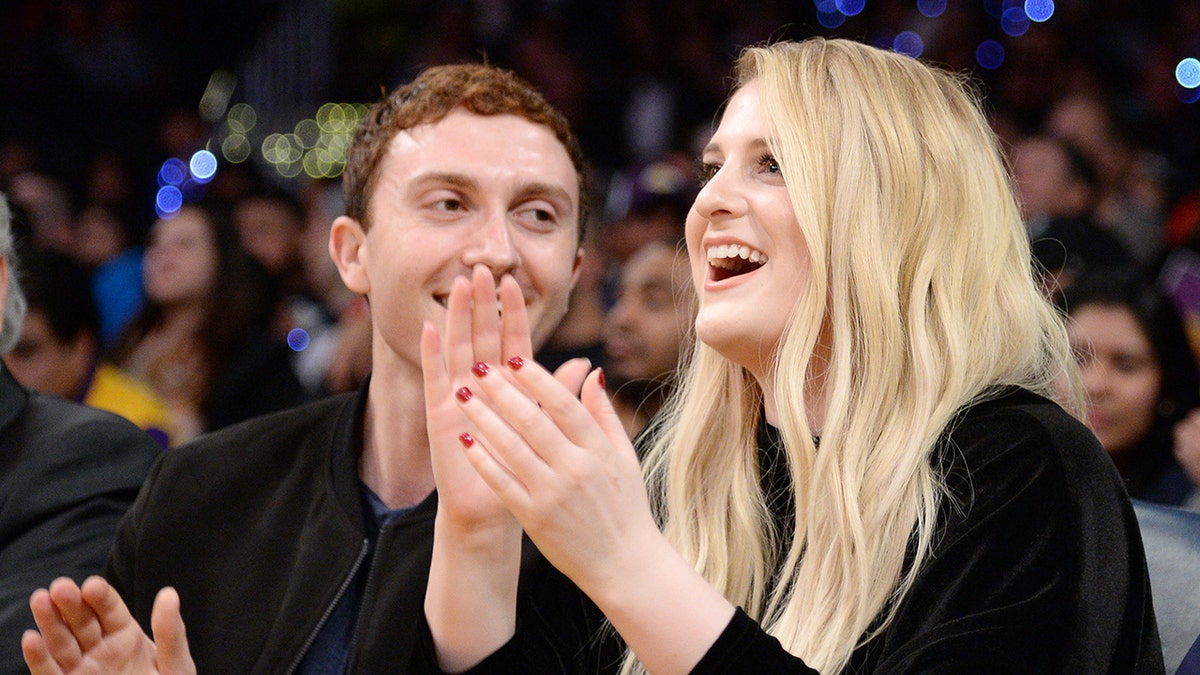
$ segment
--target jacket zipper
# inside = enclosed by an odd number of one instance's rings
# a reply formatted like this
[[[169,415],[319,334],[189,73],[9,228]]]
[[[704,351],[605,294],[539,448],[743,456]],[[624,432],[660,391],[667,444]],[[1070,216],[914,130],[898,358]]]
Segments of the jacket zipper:
[[[322,615],[319,621],[302,646],[291,665],[286,672],[290,675],[297,671],[305,655],[314,642],[325,624],[347,590],[369,552],[370,544],[369,540],[364,538],[361,545],[359,553],[349,573],[339,588],[334,598]]]
[[[392,523],[387,521],[380,529],[376,537],[376,553],[372,558],[368,571],[368,575],[363,586],[363,603],[358,609],[355,620],[355,625],[348,651],[348,656],[343,673],[353,673],[356,659],[356,651],[363,625],[363,609],[371,595],[372,582],[375,577],[381,556],[378,553],[382,542]]]

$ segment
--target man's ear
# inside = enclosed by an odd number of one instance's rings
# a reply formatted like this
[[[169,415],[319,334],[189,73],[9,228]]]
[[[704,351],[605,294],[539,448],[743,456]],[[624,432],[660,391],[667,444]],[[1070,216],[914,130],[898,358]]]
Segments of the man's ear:
[[[343,215],[334,220],[330,229],[329,246],[329,253],[339,272],[345,286],[352,291],[361,295],[369,294],[370,286],[366,268],[368,255],[367,250],[366,234],[361,224],[355,219]]]
[[[573,290],[580,278],[582,273],[582,265],[585,255],[585,251],[582,247],[578,247],[576,252],[573,264],[571,279],[571,289]]]

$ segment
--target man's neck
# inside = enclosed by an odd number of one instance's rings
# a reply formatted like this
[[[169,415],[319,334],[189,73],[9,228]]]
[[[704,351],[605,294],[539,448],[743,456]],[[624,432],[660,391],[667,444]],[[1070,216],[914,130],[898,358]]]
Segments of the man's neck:
[[[414,506],[424,500],[434,489],[434,483],[426,425],[422,382],[418,371],[415,377],[375,370],[370,381],[363,430],[363,451],[359,470],[361,480],[391,509]]]

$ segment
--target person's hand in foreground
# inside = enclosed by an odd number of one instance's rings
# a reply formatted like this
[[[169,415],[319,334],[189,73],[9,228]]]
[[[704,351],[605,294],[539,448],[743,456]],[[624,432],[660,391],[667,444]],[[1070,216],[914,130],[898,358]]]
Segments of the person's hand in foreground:
[[[26,632],[22,638],[23,655],[32,675],[149,674],[194,675],[196,670],[189,651],[177,592],[171,588],[163,588],[155,598],[151,619],[151,629],[157,641],[152,641],[137,623],[115,589],[100,576],[91,576],[80,587],[68,578],[57,578],[48,588],[35,591],[30,598],[30,606],[39,630]]]

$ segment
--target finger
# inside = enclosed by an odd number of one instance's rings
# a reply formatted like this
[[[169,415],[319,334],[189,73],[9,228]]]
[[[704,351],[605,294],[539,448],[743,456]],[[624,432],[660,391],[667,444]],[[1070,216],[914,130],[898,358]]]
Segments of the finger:
[[[590,359],[580,357],[568,360],[559,366],[554,373],[554,379],[557,381],[575,396],[578,397],[585,380],[592,369]]]
[[[501,461],[489,448],[483,433],[476,429],[474,434],[463,434],[460,438],[464,454],[480,477],[505,504],[512,514],[520,519],[521,515],[528,510],[531,501],[528,488],[518,475]],[[533,455],[532,451],[527,451],[526,455]]]
[[[472,324],[471,306],[472,302],[472,285],[465,279],[460,277],[455,279],[447,301],[447,313],[443,343],[445,366],[452,380],[467,373],[475,362],[473,346],[471,342]]]
[[[86,579],[81,590],[82,596],[105,634],[115,633],[136,624],[126,604],[117,592],[106,580],[98,576],[93,576]]]
[[[436,327],[431,322],[425,321],[421,337],[421,361],[425,395],[427,402],[432,403],[442,399],[448,391],[449,382],[443,357],[441,337]]]
[[[502,310],[502,351],[494,356],[494,363],[498,363],[502,355],[518,356],[526,360],[532,360],[533,354],[529,321],[524,298],[520,286],[512,276],[506,274],[500,281],[499,293]]]
[[[632,444],[628,442],[628,436],[624,425],[614,408],[605,387],[602,369],[598,368],[589,374],[582,387],[580,398],[581,402],[592,418],[600,427],[613,446],[618,448],[628,446],[632,451]]]
[[[500,465],[524,486],[543,478],[548,469],[546,463],[530,446],[517,428],[535,426],[536,422],[525,418],[541,421],[541,433],[561,435],[533,401],[519,391],[514,384],[496,375],[489,375],[478,379],[477,384],[491,380],[496,384],[486,402],[469,389],[458,391],[457,396],[460,406],[473,428],[470,436],[482,443],[491,460]],[[509,399],[499,412],[490,407],[497,396]],[[472,450],[471,444],[462,438],[468,450]]]
[[[98,618],[92,608],[85,603],[80,588],[73,580],[64,577],[54,580],[49,587],[50,596],[62,617],[74,636],[80,650],[85,653],[97,645],[103,637],[103,630]]]
[[[21,648],[26,664],[32,675],[62,675],[63,671],[50,655],[44,638],[38,631],[28,629],[21,637]]]
[[[473,349],[473,362],[498,363],[501,351],[500,314],[497,308],[497,287],[492,273],[485,265],[476,265],[473,271],[472,284],[471,340]]]
[[[156,596],[153,606],[151,618],[151,625],[157,651],[157,663],[159,671],[165,675],[190,675],[197,672],[189,650],[185,627],[181,614],[180,597],[173,587],[164,587]]]
[[[42,636],[42,643],[48,651],[51,659],[64,669],[71,670],[82,660],[82,653],[77,640],[46,589],[39,589],[30,596],[30,607],[36,624]]]
[[[526,362],[516,365],[509,363],[509,369],[517,386],[526,392],[528,396],[516,396],[505,390],[505,378],[480,378],[480,383],[499,412],[509,423],[547,462],[554,463],[556,453],[566,446],[560,441],[564,438],[569,444],[583,446],[595,438],[598,431],[595,422],[572,393],[537,363]]]

